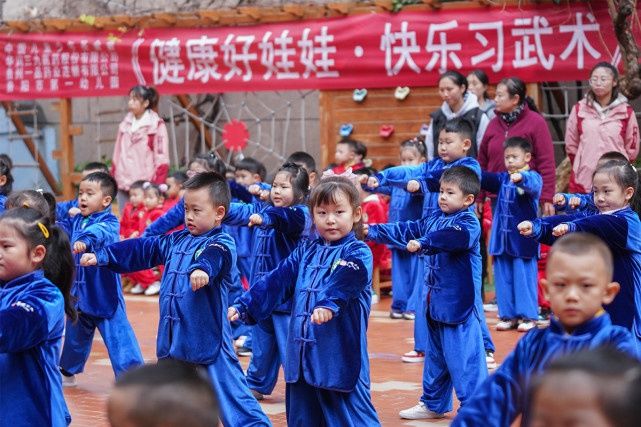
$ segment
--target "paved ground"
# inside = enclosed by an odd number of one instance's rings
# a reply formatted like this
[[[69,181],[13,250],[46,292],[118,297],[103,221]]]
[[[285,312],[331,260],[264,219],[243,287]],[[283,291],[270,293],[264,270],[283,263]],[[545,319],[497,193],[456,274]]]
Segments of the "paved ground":
[[[412,349],[412,334],[413,322],[404,320],[393,320],[388,317],[388,311],[391,298],[384,296],[382,302],[373,306],[368,335],[371,366],[372,396],[383,426],[447,426],[451,418],[451,414],[447,419],[433,422],[417,421],[403,421],[398,416],[398,410],[415,405],[420,395],[422,364],[403,364],[400,359],[401,354]],[[73,418],[72,426],[85,427],[98,427],[107,426],[105,411],[105,403],[113,381],[113,374],[106,350],[97,332],[91,356],[84,373],[77,377],[78,387],[65,390],[65,396]],[[126,299],[128,316],[132,323],[146,360],[155,361],[155,340],[158,317],[157,298],[128,296]],[[284,384],[282,377],[274,393],[263,401],[262,406],[275,426],[285,426],[285,407]],[[497,349],[497,361],[500,362],[513,347],[520,335],[516,332],[493,333]],[[491,329],[496,322],[496,315],[492,314],[487,318]],[[248,358],[241,358],[242,367],[247,368]]]

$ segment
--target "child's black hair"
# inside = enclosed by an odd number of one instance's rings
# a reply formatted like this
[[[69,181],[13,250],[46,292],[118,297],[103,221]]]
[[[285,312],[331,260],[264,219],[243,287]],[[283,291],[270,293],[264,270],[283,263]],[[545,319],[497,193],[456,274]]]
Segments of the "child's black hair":
[[[593,175],[593,177],[599,173],[607,173],[623,190],[629,187],[634,188],[634,193],[629,202],[631,208],[641,217],[641,197],[639,194],[639,174],[635,167],[631,165],[628,161],[611,160],[601,165],[598,166]]]
[[[251,157],[246,157],[237,161],[234,166],[236,170],[244,170],[248,171],[252,174],[259,174],[261,181],[265,180],[267,172],[266,173],[266,168],[263,163]]]
[[[439,78],[439,82],[445,78],[449,79],[455,84],[460,87],[465,87],[465,92],[468,88],[468,83],[466,77],[459,72],[454,70],[449,70],[441,74]]]
[[[551,258],[558,252],[575,256],[579,256],[594,252],[602,259],[605,265],[608,276],[611,281],[613,274],[613,258],[612,253],[608,246],[600,238],[593,234],[581,232],[567,234],[555,241],[548,255],[548,265]]]
[[[314,208],[324,204],[337,204],[340,192],[347,197],[348,202],[355,212],[360,206],[360,195],[354,183],[347,178],[342,176],[331,176],[322,179],[318,186],[312,190],[309,200],[310,211],[313,217]],[[360,240],[364,238],[362,217],[359,222],[354,224],[353,231]]]
[[[64,298],[66,315],[74,322],[77,318],[77,313],[74,307],[74,302],[70,292],[74,280],[75,266],[68,237],[66,233],[56,225],[50,222],[48,217],[35,209],[23,207],[18,207],[5,211],[0,217],[0,222],[5,222],[14,229],[27,243],[31,250],[40,244],[46,248],[46,254],[41,267],[45,275],[61,292]]]
[[[140,99],[142,102],[147,101],[149,103],[146,109],[150,109],[155,110],[157,107],[159,99],[159,95],[156,89],[152,87],[148,86],[141,85],[137,85],[130,89],[129,94],[134,97]]]
[[[590,79],[595,71],[600,68],[604,68],[608,70],[612,74],[614,83],[618,83],[613,86],[611,97],[609,101],[608,100],[608,105],[618,98],[619,93],[618,84],[619,74],[617,68],[608,62],[606,61],[597,63],[591,70],[590,73]],[[593,91],[590,87],[586,95],[590,100],[594,100],[595,96]]]
[[[627,162],[629,161],[626,155],[617,151],[609,151],[600,156],[598,162],[603,162],[611,160],[617,160]]]
[[[13,168],[13,161],[11,157],[8,154],[4,153],[0,153],[0,161],[4,161],[9,166],[9,170]]]
[[[516,77],[509,77],[501,80],[497,85],[503,85],[505,86],[510,97],[512,98],[517,95],[519,96],[519,105],[521,105],[526,102],[529,108],[529,109],[535,112],[538,112],[538,109],[533,99],[526,95],[526,86],[524,82],[520,78]]]
[[[339,144],[344,144],[348,146],[349,150],[356,154],[360,154],[358,152],[360,143],[358,141],[348,138],[343,138],[337,142],[337,146]]]
[[[476,70],[471,71],[468,76],[470,75],[474,75],[484,86],[488,86],[489,84],[489,79],[487,75],[484,70],[478,69],[474,69]],[[486,100],[490,98],[489,97],[487,90],[485,90],[483,94],[483,98]]]
[[[150,182],[144,182],[146,183],[142,186],[145,192],[149,191],[153,191],[155,193],[156,197],[164,199],[166,198],[167,185],[166,184],[162,184],[158,185]]]
[[[374,168],[372,167],[364,167],[352,172],[356,175],[365,175],[369,177],[374,175],[379,172]]]
[[[285,163],[295,163],[304,167],[309,173],[316,172],[316,163],[314,158],[309,154],[302,151],[298,151],[293,153],[287,158]]]
[[[529,402],[534,402],[538,392],[545,381],[553,376],[579,373],[591,378],[595,390],[598,396],[597,400],[604,416],[614,427],[638,427],[641,423],[641,365],[638,359],[611,346],[603,346],[565,355],[553,360],[545,369],[541,376],[534,380],[529,392]],[[531,407],[528,412],[533,412]]]
[[[282,172],[288,174],[293,191],[294,196],[293,205],[303,203],[309,191],[309,177],[305,168],[296,164],[297,163],[290,162],[282,165],[276,172],[275,176]]]
[[[110,196],[113,200],[116,196],[118,189],[117,183],[113,177],[107,173],[103,172],[93,172],[86,176],[80,181],[95,182],[99,183],[101,190],[105,196]]]
[[[125,372],[116,381],[114,392],[124,391],[131,400],[126,411],[127,420],[136,426],[199,427],[208,427],[218,425],[219,420],[217,400],[206,371],[202,367],[173,359],[161,359],[155,364],[144,365]],[[109,406],[110,410],[113,403],[110,398]]]
[[[200,154],[193,157],[189,164],[196,163],[204,167],[208,171],[213,171],[223,176],[227,173],[227,168],[225,164],[218,156],[213,150],[209,152],[204,154]]]
[[[441,131],[448,133],[455,133],[459,135],[462,139],[467,139],[472,140],[474,133],[474,129],[473,125],[470,121],[463,118],[458,117],[447,121]],[[477,142],[472,141],[473,145]]]
[[[523,137],[511,137],[504,141],[503,148],[504,150],[508,148],[515,148],[523,150],[526,153],[532,153],[532,145],[529,140]]]
[[[134,181],[130,186],[129,191],[136,189],[139,189],[144,190],[145,184],[148,182],[144,180],[136,180],[138,181]]]
[[[21,207],[34,209],[44,216],[48,218],[50,223],[54,224],[56,221],[56,203],[55,196],[48,192],[42,192],[38,190],[25,190],[17,192],[11,193],[8,197],[5,203],[5,207],[7,210]]]
[[[355,141],[356,145],[355,154],[361,156],[361,161],[367,157],[367,153],[368,153],[367,147],[363,142],[359,141]]]
[[[88,162],[83,168],[83,172],[90,171],[98,171],[102,172],[109,173],[109,169],[105,163],[99,162]]]
[[[14,181],[13,175],[12,175],[11,171],[13,164],[10,158],[8,156],[4,157],[0,157],[0,176],[5,176],[6,180],[4,185],[0,186],[0,195],[6,196],[10,194],[12,190],[12,185]]]
[[[175,171],[169,175],[169,177],[174,179],[175,181],[181,185],[186,181],[188,180],[188,178],[187,174],[183,171]]]
[[[476,173],[470,168],[463,166],[455,166],[445,170],[440,179],[440,183],[451,183],[457,185],[461,190],[464,196],[470,194],[476,196],[480,192],[481,188],[480,181]]]
[[[183,189],[188,190],[196,190],[204,188],[208,189],[210,196],[210,201],[216,206],[224,206],[226,214],[229,210],[231,196],[229,186],[223,176],[215,172],[211,171],[212,172],[205,172],[195,175],[186,181],[183,185]]]
[[[420,157],[426,157],[426,149],[425,140],[424,136],[420,135],[402,142],[400,148],[401,150],[413,148],[418,152]]]

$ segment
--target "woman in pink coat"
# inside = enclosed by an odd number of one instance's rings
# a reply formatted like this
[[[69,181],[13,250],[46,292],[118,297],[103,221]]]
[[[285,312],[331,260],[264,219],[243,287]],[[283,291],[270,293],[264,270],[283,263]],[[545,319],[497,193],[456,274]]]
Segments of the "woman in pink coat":
[[[128,104],[129,112],[119,126],[112,162],[112,168],[111,172],[117,182],[119,189],[117,198],[119,207],[123,207],[128,199],[128,192],[132,183],[139,180],[149,181],[158,184],[164,183],[169,169],[169,151],[167,130],[164,121],[155,111],[159,99],[157,91],[151,87],[139,85],[134,87],[130,90]]]
[[[614,151],[623,154],[631,161],[635,160],[639,152],[639,128],[635,114],[625,97],[618,93],[618,74],[617,69],[607,62],[601,62],[592,69],[589,82],[590,88],[584,99],[578,102],[573,108],[567,122],[565,138],[566,152],[572,164],[572,173],[569,186],[569,192],[578,193],[587,193],[591,191],[592,183],[592,176],[598,160],[605,153]]]

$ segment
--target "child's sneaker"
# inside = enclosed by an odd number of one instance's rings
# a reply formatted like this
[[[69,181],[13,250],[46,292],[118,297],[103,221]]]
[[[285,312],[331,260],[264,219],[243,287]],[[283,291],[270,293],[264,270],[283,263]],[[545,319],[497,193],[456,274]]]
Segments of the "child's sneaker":
[[[416,406],[403,410],[399,412],[399,416],[404,419],[409,419],[413,420],[420,419],[435,419],[444,418],[444,414],[440,414],[432,411],[427,408],[423,402],[419,402]]]
[[[390,313],[390,318],[395,319],[402,319],[403,317],[403,313],[399,311],[393,310],[391,310]]]
[[[507,319],[509,320],[502,320],[497,323],[495,329],[498,331],[505,331],[515,329],[517,328],[518,324],[516,320],[511,320]]]
[[[529,320],[525,320],[520,323],[517,328],[518,332],[527,332],[536,327],[536,323],[533,321]]]
[[[487,367],[489,370],[494,369],[498,368],[496,367],[498,366],[494,357],[494,353],[490,350],[486,350],[486,361]]]
[[[60,370],[61,375],[62,379],[62,386],[65,387],[75,387],[77,386],[76,379],[75,375],[69,373],[65,371],[61,368],[59,368]]]
[[[380,302],[380,298],[378,294],[374,293],[372,293],[371,298],[371,304],[378,304]]]
[[[495,300],[491,302],[486,304],[483,304],[483,308],[485,312],[496,312],[498,311],[498,307]]]
[[[414,312],[406,312],[401,316],[406,320],[415,320],[415,316],[416,317]]]
[[[144,291],[144,295],[149,296],[151,296],[159,294],[160,288],[160,282],[157,281],[153,283]]]
[[[423,352],[413,350],[411,351],[406,353],[402,356],[401,360],[406,363],[419,363],[424,362],[425,358],[425,353]]]
[[[135,295],[139,295],[144,293],[145,291],[145,289],[141,285],[137,283],[130,289],[129,293]]]

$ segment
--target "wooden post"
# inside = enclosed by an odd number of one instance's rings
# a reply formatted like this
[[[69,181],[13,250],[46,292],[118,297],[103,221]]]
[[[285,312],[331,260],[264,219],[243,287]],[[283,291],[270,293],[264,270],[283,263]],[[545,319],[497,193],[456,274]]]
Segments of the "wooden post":
[[[60,117],[60,127],[59,148],[56,152],[54,157],[59,160],[61,181],[62,183],[62,194],[64,199],[67,200],[74,198],[75,194],[72,178],[75,163],[74,159],[73,136],[81,134],[83,129],[72,126],[72,100],[69,98],[61,98],[58,105]]]
[[[189,95],[175,95],[181,106],[194,115],[200,117],[201,115],[200,111],[194,106]],[[189,116],[189,120],[199,133],[202,133],[201,123],[193,117]],[[210,132],[204,131],[204,138],[207,146],[210,150],[213,146]]]

